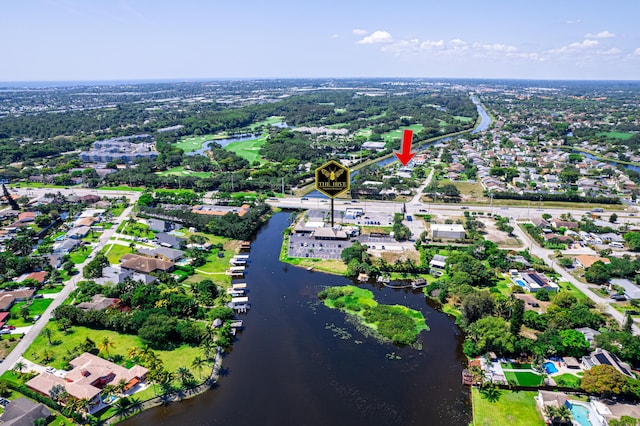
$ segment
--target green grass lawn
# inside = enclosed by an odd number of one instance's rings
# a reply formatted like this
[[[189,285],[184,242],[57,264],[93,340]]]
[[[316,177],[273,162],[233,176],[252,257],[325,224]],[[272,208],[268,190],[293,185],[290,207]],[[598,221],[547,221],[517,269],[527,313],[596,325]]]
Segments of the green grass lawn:
[[[454,118],[458,120],[466,123],[471,121],[474,120],[470,117],[462,116],[454,116]]]
[[[504,363],[500,363],[503,368],[508,369],[531,369],[531,364],[521,364],[517,363],[503,362]]]
[[[253,131],[259,128],[260,127],[267,127],[272,125],[276,123],[282,122],[284,120],[285,116],[272,116],[268,118],[259,122],[254,123],[247,127],[252,131]]]
[[[413,130],[413,132],[419,132],[425,127],[421,124],[414,124],[409,126],[398,129],[382,134],[382,137],[385,142],[395,139],[401,139],[403,134],[403,130]]]
[[[88,337],[98,344],[100,339],[107,337],[114,343],[114,347],[110,350],[110,356],[120,355],[127,359],[127,350],[132,347],[144,348],[143,343],[137,336],[122,334],[107,330],[95,330],[84,327],[76,326],[72,327],[69,334],[65,334],[58,330],[55,325],[51,324],[47,326],[53,332],[51,339],[54,344],[50,346],[47,339],[41,332],[24,354],[24,358],[42,365],[48,365],[61,369],[66,363],[64,358],[67,352],[82,343]],[[172,372],[183,366],[190,368],[193,359],[197,356],[202,356],[201,348],[184,345],[171,351],[154,351],[159,358],[163,360],[163,364],[167,370]],[[49,362],[45,362],[43,354],[46,349],[52,354],[52,358]]]
[[[512,372],[506,371],[505,374],[507,381],[511,382],[515,382],[521,386],[538,386],[542,383],[543,379],[542,377],[538,375],[531,372]]]
[[[0,341],[3,343],[0,346],[0,358],[5,359],[8,355],[15,347],[19,343],[21,339],[21,335],[9,334],[1,335]]]
[[[224,257],[218,257],[218,250],[212,250],[212,251],[207,258],[207,263],[197,268],[196,267],[197,271],[201,271],[205,273],[209,273],[224,272],[229,268],[229,260],[233,257],[235,253],[229,250],[225,250]]]
[[[20,316],[21,309],[27,302],[25,301],[16,303],[12,306],[10,310],[11,314],[11,318],[8,322],[8,324],[18,327],[34,325],[32,320],[35,315],[41,315],[51,303],[52,303],[53,299],[33,299],[29,305],[29,315],[26,321]]]
[[[588,302],[589,300],[587,296],[579,290],[572,284],[568,282],[560,281],[562,282],[558,282],[559,288],[560,286],[561,291],[568,292],[574,296],[578,302]]]
[[[184,166],[179,166],[160,172],[156,173],[161,176],[173,175],[178,176],[195,176],[201,178],[206,178],[211,176],[211,172],[197,172],[189,170],[185,170]]]
[[[70,255],[69,260],[75,264],[79,264],[83,263],[91,252],[90,250],[87,250],[83,252],[82,250],[76,250],[70,253]]]
[[[131,187],[124,185],[121,185],[117,186],[102,186],[95,189],[103,190],[122,191],[132,191],[143,192],[147,189],[143,187]]]
[[[601,132],[596,134],[598,135],[596,136],[605,136],[610,138],[619,139],[624,141],[630,139],[633,135],[632,133],[618,132]]]
[[[107,258],[111,264],[118,264],[120,261],[120,259],[123,255],[132,253],[131,248],[120,244],[107,244],[101,252],[106,254]]]
[[[203,135],[201,136],[186,136],[180,139],[174,146],[181,149],[186,153],[194,151],[202,148],[204,142],[214,139],[216,135]]]
[[[88,233],[86,237],[82,238],[82,241],[85,242],[89,243],[98,242],[102,234],[101,232],[96,232],[92,231]]]
[[[555,381],[558,386],[569,387],[578,389],[581,383],[581,379],[573,374],[566,373],[561,375],[553,376],[553,380]]]
[[[244,141],[235,142],[231,143],[225,147],[225,149],[233,152],[239,156],[246,159],[251,164],[258,159],[261,163],[266,161],[261,159],[259,153],[260,148],[263,146],[266,141],[266,136],[264,135],[256,139]]]
[[[534,426],[540,426],[544,425],[541,415],[537,412],[534,397],[538,393],[521,391],[516,392],[504,390],[500,390],[500,397],[496,402],[491,402],[482,397],[478,389],[473,388],[472,393],[473,411],[474,415],[473,426],[494,426],[501,425]]]
[[[65,287],[62,285],[57,285],[51,288],[44,288],[40,289],[35,293],[38,294],[55,294],[60,292]],[[61,270],[61,272],[65,272],[63,271]]]

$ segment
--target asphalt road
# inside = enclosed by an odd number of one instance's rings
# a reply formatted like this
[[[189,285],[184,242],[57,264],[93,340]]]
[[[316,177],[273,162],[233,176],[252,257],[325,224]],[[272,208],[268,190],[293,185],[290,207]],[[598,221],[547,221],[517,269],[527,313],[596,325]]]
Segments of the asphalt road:
[[[117,229],[117,225],[112,228],[104,231],[98,243],[93,249],[91,258],[87,258],[82,264],[76,265],[79,273],[73,276],[65,285],[62,291],[57,294],[50,305],[41,316],[41,317],[30,329],[14,349],[5,359],[0,365],[0,375],[6,371],[10,370],[29,347],[42,330],[48,323],[51,317],[53,310],[60,305],[76,287],[77,283],[83,279],[82,272],[85,265],[106,245]],[[116,224],[128,218],[140,194],[135,192],[129,195],[132,201],[131,205],[125,209],[116,220]],[[114,197],[112,190],[107,192]]]

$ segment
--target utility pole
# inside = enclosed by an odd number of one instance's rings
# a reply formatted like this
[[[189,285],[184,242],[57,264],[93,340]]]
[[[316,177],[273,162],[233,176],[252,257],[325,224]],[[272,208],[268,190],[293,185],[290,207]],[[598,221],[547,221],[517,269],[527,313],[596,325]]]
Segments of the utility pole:
[[[283,197],[285,193],[284,181],[284,177],[282,177],[282,193]]]
[[[492,191],[490,194],[490,202],[491,212],[491,216],[493,213],[493,199],[494,195]]]

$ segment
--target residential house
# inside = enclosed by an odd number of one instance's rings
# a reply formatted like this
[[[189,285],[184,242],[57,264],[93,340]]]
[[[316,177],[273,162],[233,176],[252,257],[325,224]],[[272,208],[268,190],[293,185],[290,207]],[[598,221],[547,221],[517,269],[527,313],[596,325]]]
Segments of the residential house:
[[[581,267],[586,269],[592,266],[595,262],[600,261],[606,265],[610,263],[610,260],[607,258],[591,255],[582,254],[575,257],[575,263],[577,267]]]
[[[148,274],[155,271],[168,272],[174,268],[175,263],[136,254],[126,254],[121,257],[121,268],[131,270],[137,272]]]
[[[544,219],[536,217],[535,217],[531,219],[531,223],[537,227],[540,228],[549,228],[550,224]]]
[[[47,276],[47,272],[45,271],[40,271],[36,272],[32,272],[19,278],[18,282],[21,282],[28,279],[34,280],[39,284],[37,285],[42,285],[45,281]]]
[[[178,261],[185,257],[183,251],[161,246],[162,247],[150,248],[140,248],[136,251],[141,254],[172,262]]]
[[[128,278],[134,281],[140,281],[147,285],[157,281],[157,278],[147,274],[131,271],[133,270],[122,269],[120,265],[112,265],[107,267],[103,268],[102,277],[92,280],[97,284],[104,285],[108,283],[118,284],[123,282]]]
[[[6,291],[0,291],[0,311],[8,311],[11,307],[16,301],[22,301],[27,300],[32,298],[36,291],[35,289],[30,289],[22,289]]]
[[[610,279],[609,281],[612,286],[616,286],[621,287],[624,291],[624,296],[628,299],[640,299],[640,288],[629,280],[627,279]]]
[[[582,357],[582,366],[586,371],[597,365],[609,365],[613,367],[618,371],[627,377],[634,378],[631,367],[626,363],[621,361],[616,355],[611,353],[604,349],[598,348],[593,352],[586,356]]]
[[[37,213],[33,212],[29,211],[30,212],[23,212],[18,214],[18,221],[25,223],[32,222],[34,221],[36,214]]]
[[[446,256],[440,255],[435,255],[429,263],[430,268],[429,273],[434,276],[440,276],[445,273],[446,263]]]
[[[186,239],[178,237],[168,233],[160,232],[154,236],[154,241],[161,245],[165,247],[170,247],[175,249],[179,249],[186,243]]]
[[[589,327],[582,327],[574,329],[584,335],[585,338],[589,344],[593,346],[594,344],[594,337],[602,333],[598,331]]]
[[[70,396],[79,399],[87,398],[90,402],[90,407],[100,405],[100,398],[102,391],[107,384],[117,384],[122,380],[127,384],[124,390],[130,392],[137,388],[146,378],[148,369],[139,365],[135,365],[128,369],[92,354],[85,352],[68,363],[73,367],[64,378],[45,372],[33,378],[26,383],[27,387],[48,397],[51,388],[56,385],[62,385]]]
[[[92,297],[91,302],[83,302],[77,305],[78,308],[84,310],[101,310],[117,306],[119,299],[115,298],[110,298],[103,296],[105,295],[97,294]]]
[[[11,401],[4,407],[4,411],[0,417],[0,423],[4,426],[24,426],[36,424],[36,421],[40,419],[47,419],[53,414],[44,404],[35,402],[26,398],[18,398]]]
[[[91,229],[89,226],[79,226],[81,227],[77,227],[73,228],[66,233],[66,236],[71,239],[74,239],[79,240],[87,236]]]
[[[556,218],[552,218],[549,222],[550,222],[551,226],[556,229],[561,228],[572,229],[576,229],[580,226],[577,222],[571,221],[567,221]]]
[[[75,248],[80,245],[80,241],[76,239],[66,239],[61,241],[54,243],[52,248],[54,254],[58,254],[62,255],[70,253]]]

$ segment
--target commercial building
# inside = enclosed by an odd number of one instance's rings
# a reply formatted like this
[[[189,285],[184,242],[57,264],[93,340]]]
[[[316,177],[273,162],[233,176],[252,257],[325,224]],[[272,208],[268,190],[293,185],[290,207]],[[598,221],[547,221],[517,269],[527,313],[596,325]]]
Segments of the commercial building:
[[[446,239],[464,239],[466,236],[466,232],[462,224],[431,224],[432,238],[435,239],[443,238]]]

